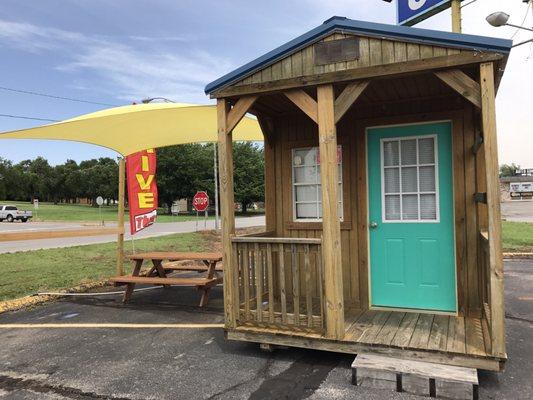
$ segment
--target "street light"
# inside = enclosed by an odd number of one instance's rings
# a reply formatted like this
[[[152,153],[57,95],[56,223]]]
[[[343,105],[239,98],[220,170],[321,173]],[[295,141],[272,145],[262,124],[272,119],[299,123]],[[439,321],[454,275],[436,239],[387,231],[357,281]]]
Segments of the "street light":
[[[520,29],[528,30],[533,32],[533,29],[520,26],[509,23],[508,22],[508,21],[510,17],[511,16],[502,11],[493,13],[486,17],[487,22],[491,25],[495,27],[508,26],[514,27]]]

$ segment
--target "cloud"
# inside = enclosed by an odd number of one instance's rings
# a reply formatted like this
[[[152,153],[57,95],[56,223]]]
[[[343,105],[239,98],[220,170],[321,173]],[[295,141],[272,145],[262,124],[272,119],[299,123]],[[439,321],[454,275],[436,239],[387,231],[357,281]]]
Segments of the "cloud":
[[[0,46],[9,46],[26,52],[37,53],[51,52],[60,54],[64,61],[54,66],[56,70],[73,75],[76,80],[76,87],[87,87],[129,102],[147,97],[162,96],[182,102],[203,102],[207,100],[203,92],[204,85],[222,75],[234,67],[230,62],[187,44],[195,39],[190,35],[161,37],[129,36],[121,38],[92,35],[24,23],[0,20]],[[98,84],[94,85],[94,78],[92,74],[96,74]]]

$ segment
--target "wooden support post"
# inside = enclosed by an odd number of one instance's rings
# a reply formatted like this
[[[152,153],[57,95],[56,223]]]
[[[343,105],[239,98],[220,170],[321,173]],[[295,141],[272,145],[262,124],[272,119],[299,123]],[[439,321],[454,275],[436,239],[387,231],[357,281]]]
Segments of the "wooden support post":
[[[230,109],[228,102],[224,99],[217,99],[218,134],[220,186],[221,223],[222,248],[224,271],[224,299],[225,321],[226,328],[234,328],[236,325],[236,309],[239,305],[235,303],[235,291],[238,286],[234,278],[234,266],[232,262],[232,254],[231,237],[235,232],[234,199],[233,172],[233,159],[232,132],[228,128],[227,122]]]
[[[455,33],[461,33],[462,29],[461,16],[461,0],[453,0],[451,1],[452,23],[452,31]]]
[[[334,87],[330,84],[317,87],[318,109],[318,123],[323,212],[323,240],[322,244],[325,291],[326,337],[339,340],[344,337],[344,312],[342,270],[340,222],[338,214],[338,176],[337,153],[337,137],[334,116]]]
[[[480,85],[466,74],[459,69],[452,69],[450,70],[436,71],[435,75],[458,93],[477,107],[481,109],[481,102]]]
[[[498,161],[497,134],[496,126],[495,105],[494,63],[480,63],[480,73],[482,108],[482,126],[484,140],[488,218],[489,246],[490,272],[490,295],[492,352],[494,356],[504,357],[506,353],[505,344],[504,288],[503,283],[503,264],[501,242],[501,222],[500,199],[500,189],[498,175],[499,168]]]
[[[124,222],[125,200],[125,159],[121,157],[119,160],[119,166],[118,201],[118,214],[117,223],[119,231],[117,238],[117,249],[116,272],[118,276],[124,275],[124,269],[123,265],[124,257]]]

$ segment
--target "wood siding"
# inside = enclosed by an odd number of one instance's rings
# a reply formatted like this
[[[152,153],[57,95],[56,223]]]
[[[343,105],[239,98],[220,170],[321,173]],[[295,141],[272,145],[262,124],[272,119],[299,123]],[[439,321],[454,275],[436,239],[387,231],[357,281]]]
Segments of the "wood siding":
[[[343,147],[343,190],[344,218],[341,224],[341,238],[344,300],[346,310],[368,308],[368,271],[366,149],[365,131],[367,127],[375,126],[450,120],[453,126],[453,145],[455,228],[457,280],[460,315],[467,315],[480,318],[482,304],[479,281],[480,273],[478,259],[478,232],[485,223],[484,210],[479,210],[474,200],[474,194],[479,188],[478,176],[482,165],[475,157],[472,147],[478,134],[477,113],[471,104],[459,98],[445,97],[418,101],[390,103],[384,108],[354,106],[337,125],[338,144]],[[276,214],[274,232],[279,237],[321,238],[321,222],[293,222],[291,150],[299,147],[318,146],[318,127],[310,118],[299,112],[274,118],[273,149],[267,160],[266,169],[273,173],[272,183],[275,194],[267,213],[271,210]],[[316,277],[312,277],[313,290],[318,290]]]
[[[360,55],[359,59],[351,61],[346,61],[323,65],[315,65],[314,45],[311,45],[286,57],[232,85],[239,86],[257,83],[271,82],[278,80],[346,70],[413,60],[425,59],[461,53],[468,51],[443,47],[366,37],[359,37]],[[320,40],[325,41],[341,39],[355,36],[350,34],[334,33]]]

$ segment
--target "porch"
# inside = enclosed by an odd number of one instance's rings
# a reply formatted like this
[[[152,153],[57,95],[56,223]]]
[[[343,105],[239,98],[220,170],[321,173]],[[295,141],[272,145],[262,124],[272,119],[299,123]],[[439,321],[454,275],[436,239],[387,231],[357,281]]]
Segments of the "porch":
[[[227,331],[227,337],[231,339],[325,350],[356,354],[361,352],[394,355],[435,362],[498,371],[503,367],[504,359],[493,354],[490,324],[490,310],[486,302],[483,314],[478,317],[420,311],[346,308],[344,312],[344,334],[337,338],[328,337],[326,330],[325,311],[327,304],[324,294],[324,275],[322,263],[321,239],[309,238],[286,238],[272,237],[269,231],[260,236],[232,236],[232,257],[236,267],[233,272],[233,287],[237,288],[235,310],[235,328]],[[486,249],[485,233],[480,235],[480,248]],[[483,290],[487,297],[490,288],[486,279]],[[485,257],[480,257],[481,262],[486,262]]]

